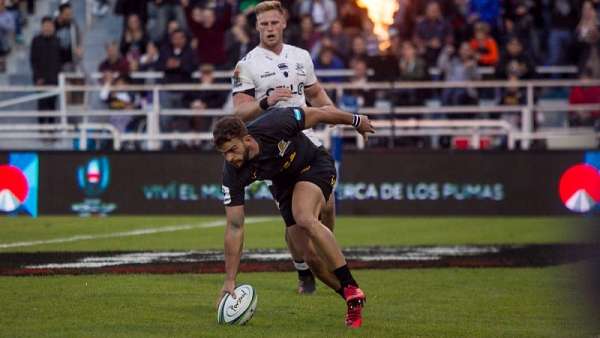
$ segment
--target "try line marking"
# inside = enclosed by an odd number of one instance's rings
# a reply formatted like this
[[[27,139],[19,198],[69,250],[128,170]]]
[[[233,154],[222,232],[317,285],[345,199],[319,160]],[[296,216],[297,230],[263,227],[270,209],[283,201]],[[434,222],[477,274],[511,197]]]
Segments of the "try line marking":
[[[24,247],[47,244],[63,243],[90,240],[136,236],[146,235],[160,233],[172,232],[196,229],[219,227],[225,225],[227,221],[221,220],[216,221],[206,222],[196,224],[184,224],[180,225],[140,229],[136,230],[103,234],[91,235],[77,235],[69,237],[59,238],[44,240],[20,242],[6,243],[0,243],[0,249],[19,247]],[[274,219],[271,217],[250,217],[245,220],[245,224],[259,223],[268,221]]]

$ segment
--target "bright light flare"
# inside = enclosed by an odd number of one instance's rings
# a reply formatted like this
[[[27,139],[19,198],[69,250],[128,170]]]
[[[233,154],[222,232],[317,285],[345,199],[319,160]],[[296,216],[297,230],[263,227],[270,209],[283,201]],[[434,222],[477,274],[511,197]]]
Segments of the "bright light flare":
[[[388,29],[393,23],[393,17],[399,6],[398,1],[392,0],[355,0],[358,6],[367,9],[369,17],[374,24],[374,33],[379,37],[379,49],[384,50],[390,46]]]

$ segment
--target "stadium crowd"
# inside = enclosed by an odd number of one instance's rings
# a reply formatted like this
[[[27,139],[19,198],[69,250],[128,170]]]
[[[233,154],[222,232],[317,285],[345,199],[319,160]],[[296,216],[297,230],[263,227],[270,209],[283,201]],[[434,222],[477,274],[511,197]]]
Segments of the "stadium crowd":
[[[369,81],[398,81],[506,79],[512,80],[540,78],[535,66],[577,65],[579,78],[600,78],[600,0],[440,0],[420,1],[398,0],[398,9],[394,16],[394,24],[389,28],[390,44],[382,49],[366,9],[360,7],[353,1],[337,0],[282,0],[283,5],[289,10],[285,42],[307,49],[314,59],[315,69],[353,69],[354,75],[348,80],[354,84]],[[144,81],[130,78],[133,71],[164,71],[163,83],[218,83],[212,73],[216,70],[232,70],[239,59],[258,44],[252,11],[258,0],[105,0],[96,0],[95,15],[111,15],[107,8],[123,18],[124,25],[119,39],[106,44],[106,58],[98,67],[106,87],[101,96],[108,106],[115,109],[139,108],[146,96],[136,93],[118,93],[110,90],[110,85]],[[56,16],[43,18],[41,32],[31,41],[31,62],[35,84],[56,84],[58,72],[71,70],[83,53],[80,30],[76,24],[68,1],[62,1]],[[433,95],[438,95],[443,105],[459,105],[475,103],[486,96],[496,97],[499,104],[524,104],[525,96],[521,89],[504,89],[501,94],[463,88],[450,88],[439,93],[426,90],[407,90],[380,92],[362,89],[344,92],[344,97],[337,98],[331,93],[336,102],[348,106],[371,107],[383,100],[395,105],[421,105]],[[228,92],[203,91],[191,93],[183,92],[165,92],[160,104],[167,108],[221,108],[228,99]],[[161,128],[168,130],[208,130],[211,122],[205,118],[179,118],[161,122]],[[572,103],[600,103],[599,87],[572,88],[569,96]],[[0,41],[4,40],[10,31],[18,31],[18,25],[5,18],[10,5],[15,6],[16,1],[0,0]],[[571,125],[593,125],[598,119],[600,112],[570,114]],[[53,99],[40,100],[39,109],[54,109]],[[339,77],[323,77],[322,82],[349,81]],[[126,128],[133,121],[119,121],[120,128]],[[200,73],[199,81],[190,75],[196,71]],[[482,76],[481,66],[491,70]]]

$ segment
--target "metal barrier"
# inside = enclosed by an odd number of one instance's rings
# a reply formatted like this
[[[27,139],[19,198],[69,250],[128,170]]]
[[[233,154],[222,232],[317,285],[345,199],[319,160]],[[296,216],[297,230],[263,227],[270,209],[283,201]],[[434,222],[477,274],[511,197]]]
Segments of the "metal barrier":
[[[144,141],[146,150],[158,150],[163,140],[200,141],[210,140],[210,132],[166,132],[160,130],[160,118],[166,116],[193,116],[214,117],[229,114],[232,108],[195,110],[189,109],[162,109],[159,93],[167,91],[230,91],[230,84],[140,85],[114,86],[111,91],[136,91],[152,93],[152,101],[140,109],[124,110],[90,109],[89,95],[104,88],[100,85],[71,85],[67,83],[67,74],[61,74],[59,86],[0,86],[0,92],[29,93],[23,96],[0,102],[0,108],[52,96],[58,96],[59,108],[57,112],[14,110],[0,110],[0,118],[57,117],[59,122],[52,125],[18,124],[12,125],[0,125],[0,138],[17,138],[26,139],[50,137],[46,134],[42,135],[37,131],[48,129],[56,131],[51,137],[71,139],[79,139],[79,146],[85,149],[87,139],[113,139],[116,151],[126,141]],[[550,105],[543,105],[536,101],[536,91],[552,88],[583,86],[600,86],[600,81],[566,80],[533,80],[516,82],[497,81],[449,82],[375,82],[363,84],[343,83],[322,83],[323,87],[336,93],[337,98],[341,98],[345,91],[353,89],[383,91],[458,88],[520,88],[526,92],[526,104],[519,105],[421,106],[394,106],[387,108],[359,108],[360,112],[371,116],[380,128],[391,130],[374,135],[377,137],[402,137],[412,135],[468,135],[475,139],[483,134],[507,135],[511,149],[518,140],[522,149],[528,149],[531,140],[564,137],[571,134],[568,129],[551,133],[534,129],[534,115],[557,111],[589,111],[600,110],[600,104],[571,105],[566,102]],[[146,132],[124,133],[105,123],[93,123],[87,120],[94,117],[125,116],[146,116]],[[459,121],[450,119],[429,120],[426,116],[464,114],[476,116],[491,113],[519,115],[519,125],[513,125],[501,120],[489,118]],[[84,100],[83,105],[70,106],[66,96],[75,92],[85,93],[88,100]],[[576,131],[580,133],[592,133],[597,140],[600,134],[589,128]],[[406,120],[406,114],[423,116],[423,120]],[[320,132],[325,136],[330,135],[330,128]],[[363,146],[359,139],[356,144],[359,148]]]

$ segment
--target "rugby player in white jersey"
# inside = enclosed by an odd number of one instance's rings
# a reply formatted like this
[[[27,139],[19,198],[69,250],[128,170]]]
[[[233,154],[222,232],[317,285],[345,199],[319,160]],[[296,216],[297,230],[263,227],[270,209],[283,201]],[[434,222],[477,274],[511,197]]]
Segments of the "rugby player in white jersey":
[[[253,120],[270,107],[299,107],[306,106],[306,100],[314,107],[333,106],[333,103],[319,83],[314,73],[314,66],[310,55],[306,50],[283,43],[283,32],[286,27],[285,13],[280,1],[263,1],[254,8],[257,18],[256,28],[260,37],[260,44],[239,61],[235,68],[232,81],[233,102],[236,116],[247,122]],[[286,241],[290,250],[299,279],[298,292],[302,294],[312,294],[315,290],[315,281],[312,271],[328,285],[335,284],[335,277],[326,269],[314,250],[307,251],[297,247],[289,237],[289,231],[286,230]],[[321,222],[333,231],[335,221],[335,209],[334,198],[330,198],[320,213]],[[311,128],[303,131],[316,146],[323,145]]]

